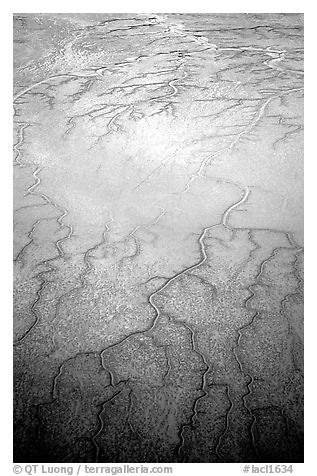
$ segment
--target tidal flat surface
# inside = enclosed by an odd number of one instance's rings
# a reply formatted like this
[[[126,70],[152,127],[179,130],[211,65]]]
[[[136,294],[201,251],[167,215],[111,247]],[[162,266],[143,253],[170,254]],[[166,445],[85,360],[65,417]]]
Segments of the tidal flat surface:
[[[21,462],[303,462],[303,15],[295,14],[20,14],[14,15],[14,378],[15,382],[14,460]]]

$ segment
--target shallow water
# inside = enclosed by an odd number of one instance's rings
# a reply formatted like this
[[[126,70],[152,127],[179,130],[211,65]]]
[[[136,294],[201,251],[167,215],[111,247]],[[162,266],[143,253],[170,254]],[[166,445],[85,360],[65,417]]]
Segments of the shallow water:
[[[302,374],[303,197],[303,16],[294,14],[16,14],[14,24],[14,109],[15,381],[15,461],[186,462],[302,461]]]

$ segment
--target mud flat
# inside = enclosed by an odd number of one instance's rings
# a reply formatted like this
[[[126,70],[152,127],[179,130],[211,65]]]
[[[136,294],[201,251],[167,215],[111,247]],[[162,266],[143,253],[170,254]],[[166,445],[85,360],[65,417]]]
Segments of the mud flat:
[[[303,462],[303,16],[295,14],[16,14],[14,21],[14,292],[15,462]]]

